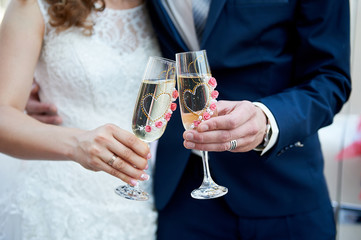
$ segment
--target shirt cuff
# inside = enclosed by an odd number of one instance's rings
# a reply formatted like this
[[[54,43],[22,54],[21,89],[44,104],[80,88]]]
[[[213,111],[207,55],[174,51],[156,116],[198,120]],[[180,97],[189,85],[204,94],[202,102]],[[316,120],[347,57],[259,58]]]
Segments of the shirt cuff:
[[[253,104],[261,109],[267,117],[272,129],[272,134],[268,144],[267,145],[263,150],[261,153],[261,157],[264,154],[274,146],[278,138],[279,133],[279,129],[276,121],[273,115],[269,109],[263,104],[259,102],[253,102]]]

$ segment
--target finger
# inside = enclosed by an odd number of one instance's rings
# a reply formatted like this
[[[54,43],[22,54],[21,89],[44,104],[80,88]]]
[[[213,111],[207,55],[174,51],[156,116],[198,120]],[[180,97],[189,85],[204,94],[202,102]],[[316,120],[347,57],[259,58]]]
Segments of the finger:
[[[240,126],[246,122],[255,114],[255,110],[253,105],[246,101],[238,102],[236,104],[229,101],[223,101],[220,106],[221,106],[219,110],[217,105],[217,108],[219,111],[217,116],[203,122],[198,126],[197,130],[200,132],[215,130],[225,130],[234,129]]]
[[[137,183],[137,178],[134,178],[114,168],[106,163],[102,160],[99,160],[98,162],[98,166],[99,170],[101,170],[113,176],[118,178],[127,183],[133,186],[135,186]]]
[[[51,115],[53,116],[48,115],[34,114],[28,114],[28,115],[41,122],[48,124],[58,125],[62,123],[62,118],[56,115]]]
[[[114,131],[113,132],[113,137],[126,146],[127,148],[131,149],[134,153],[143,158],[149,159],[150,150],[149,145],[138,139],[135,135],[127,131],[121,130],[122,129],[118,129]],[[128,159],[132,156],[131,153],[126,150],[126,152],[121,155],[117,152],[116,152],[118,156],[122,156],[123,158]],[[137,164],[135,166],[139,167]]]
[[[190,149],[194,149],[204,151],[210,151],[217,152],[228,151],[231,147],[231,143],[230,141],[221,143],[209,143],[205,144],[203,143],[199,143],[189,142],[185,140],[183,144],[185,148]],[[255,147],[251,145],[252,140],[253,139],[245,137],[247,138],[234,139],[237,143],[237,147],[232,150],[232,152],[246,152],[251,150]]]
[[[184,140],[195,143],[219,143],[228,142],[234,139],[240,138],[243,137],[242,133],[242,129],[236,129],[234,130],[219,130],[204,132],[198,133],[200,132],[189,130],[184,132],[183,136]]]
[[[225,115],[233,111],[235,107],[238,102],[232,101],[227,101],[221,100],[216,103],[217,114],[220,115]]]
[[[185,140],[183,144],[185,148],[190,149],[195,149],[203,151],[207,151],[218,152],[227,151],[229,148],[230,150],[230,142],[218,143],[205,144],[199,143],[195,143],[186,141]]]
[[[122,144],[116,143],[118,144],[112,144],[109,146],[109,150],[118,156],[122,161],[127,162],[130,166],[134,166],[139,169],[145,169],[147,166],[147,158],[145,158],[139,155],[131,149],[126,146]],[[122,167],[123,162],[119,162],[120,166],[118,167]]]
[[[40,101],[29,99],[28,104],[27,102],[26,110],[28,114],[40,114],[53,115],[57,115],[57,109],[55,105],[48,103],[38,102]]]
[[[103,161],[113,168],[122,173],[126,175],[131,178],[140,180],[144,181],[149,179],[149,175],[147,174],[143,171],[135,168],[126,161],[125,161],[119,157],[114,154],[110,157],[102,158]]]
[[[140,169],[145,169],[147,165],[147,161],[150,157],[150,151],[149,146],[137,138],[136,139],[135,135],[127,131],[123,130],[112,124],[104,126],[111,129],[108,130],[111,130],[114,140],[107,141],[106,144],[108,150],[112,152],[130,164]]]
[[[218,144],[229,142],[236,139],[247,139],[247,141],[254,141],[258,139],[260,134],[261,133],[261,137],[264,135],[260,131],[258,125],[255,125],[252,121],[248,121],[237,128],[229,130],[216,130],[204,132],[198,132],[194,130],[189,130],[184,132],[183,135],[184,140],[194,143],[209,144],[213,143]]]
[[[226,115],[219,115],[201,123],[200,124],[197,129],[200,133],[201,132],[216,130],[226,130],[233,129],[241,125],[245,121],[245,117],[239,117],[242,116],[242,115],[239,110],[234,109],[231,113],[230,113]]]

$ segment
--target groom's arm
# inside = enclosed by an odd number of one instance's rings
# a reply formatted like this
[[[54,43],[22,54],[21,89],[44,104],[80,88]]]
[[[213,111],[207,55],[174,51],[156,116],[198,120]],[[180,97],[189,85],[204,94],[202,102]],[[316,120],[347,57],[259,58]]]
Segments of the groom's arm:
[[[283,81],[275,82],[279,88],[270,89],[275,93],[263,97],[251,100],[260,102],[267,107],[276,121],[279,129],[279,133],[276,144],[267,153],[278,155],[295,146],[303,146],[302,142],[309,137],[315,135],[319,129],[332,123],[334,115],[338,113],[349,97],[351,89],[350,70],[349,9],[348,0],[306,0],[299,2],[293,25],[295,34],[288,44],[293,47],[294,51],[290,56],[292,60],[288,67],[292,70],[291,78],[287,80],[287,74],[283,75]],[[218,105],[218,116],[200,124],[197,130],[192,132],[188,131],[184,133],[185,147],[191,149],[196,149],[208,151],[223,151],[229,149],[231,140],[237,140],[237,148],[232,152],[245,152],[251,150],[261,142],[266,123],[262,114],[248,101],[225,101]],[[276,43],[272,39],[276,34],[269,35],[268,42]],[[223,49],[221,55],[228,52]]]

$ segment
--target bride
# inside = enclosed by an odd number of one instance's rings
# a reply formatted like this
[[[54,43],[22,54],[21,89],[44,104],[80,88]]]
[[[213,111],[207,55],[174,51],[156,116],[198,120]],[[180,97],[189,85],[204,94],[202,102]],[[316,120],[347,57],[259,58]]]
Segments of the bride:
[[[134,185],[137,180],[142,180],[148,193],[152,191],[151,180],[145,171],[149,172],[147,160],[151,157],[147,146],[130,133],[132,113],[141,79],[148,57],[152,55],[161,55],[142,0],[12,0],[8,6],[0,31],[0,152],[4,153],[0,158],[0,239],[34,239],[38,240],[77,239],[123,239],[155,239],[157,213],[154,208],[152,196],[148,202],[139,202],[122,199],[114,193],[114,187],[126,183]],[[63,122],[60,126],[41,123],[23,113],[32,86],[33,75],[40,86],[40,100],[55,104]]]

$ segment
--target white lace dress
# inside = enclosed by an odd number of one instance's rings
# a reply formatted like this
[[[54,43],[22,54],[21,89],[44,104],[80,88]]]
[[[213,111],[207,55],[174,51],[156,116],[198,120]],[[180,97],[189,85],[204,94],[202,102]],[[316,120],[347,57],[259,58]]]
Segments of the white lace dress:
[[[133,109],[148,57],[161,55],[144,5],[132,9],[124,10],[106,9],[102,12],[93,12],[90,17],[95,24],[93,35],[85,36],[80,29],[72,28],[58,34],[48,23],[46,25],[43,47],[35,75],[37,81],[41,87],[41,100],[56,104],[64,126],[86,129],[93,129],[107,123],[113,123],[131,132],[131,121]],[[141,240],[150,240],[155,238],[157,214],[154,208],[153,198],[145,202],[140,202],[123,199],[114,193],[114,188],[125,183],[103,172],[94,172],[85,169],[78,164],[70,161],[33,161],[15,160],[0,154],[0,240],[30,240]],[[39,5],[46,24],[48,21],[47,6],[44,0],[39,0]],[[151,180],[141,186],[152,194]]]

